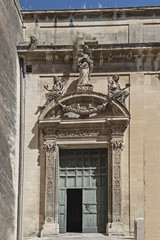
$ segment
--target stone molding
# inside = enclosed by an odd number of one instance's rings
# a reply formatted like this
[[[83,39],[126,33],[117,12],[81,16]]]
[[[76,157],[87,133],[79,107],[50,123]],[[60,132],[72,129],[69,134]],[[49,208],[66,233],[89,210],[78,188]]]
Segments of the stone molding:
[[[78,137],[93,137],[102,136],[106,136],[111,134],[111,130],[109,129],[103,129],[105,130],[100,129],[90,130],[86,129],[76,130],[54,130],[51,128],[47,128],[43,130],[44,135],[47,136],[55,136],[60,138],[62,137],[63,139],[63,137],[67,138],[67,137],[71,138]]]

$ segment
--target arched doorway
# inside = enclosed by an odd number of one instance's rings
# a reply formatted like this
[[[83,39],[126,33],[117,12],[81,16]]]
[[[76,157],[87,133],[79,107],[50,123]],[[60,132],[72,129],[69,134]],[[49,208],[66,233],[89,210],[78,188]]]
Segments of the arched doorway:
[[[51,101],[41,114],[39,121],[40,134],[42,140],[40,150],[43,146],[46,152],[46,158],[43,160],[46,161],[45,176],[46,174],[45,191],[44,224],[41,233],[42,236],[49,236],[63,232],[71,231],[88,232],[102,232],[124,234],[123,227],[121,221],[121,181],[120,158],[123,147],[123,134],[129,122],[129,113],[125,106],[115,99],[109,99],[107,95],[94,92],[90,93],[76,93],[64,96],[58,101]],[[71,213],[77,208],[81,210],[77,214],[78,218],[77,222],[73,228],[71,226],[75,218]]]

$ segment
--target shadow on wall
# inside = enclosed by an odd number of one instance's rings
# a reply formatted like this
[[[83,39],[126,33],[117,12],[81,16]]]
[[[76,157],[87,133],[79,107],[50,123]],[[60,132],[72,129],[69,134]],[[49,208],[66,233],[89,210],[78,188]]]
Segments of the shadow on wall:
[[[4,128],[2,127],[2,123],[0,123],[0,136],[1,134],[0,143],[0,224],[1,228],[0,233],[0,239],[6,240],[10,238],[11,234],[13,235],[14,234],[15,214],[14,210],[15,208],[15,195],[13,187],[12,164],[11,166],[10,151],[11,147],[9,144],[9,140],[7,136],[4,132]]]

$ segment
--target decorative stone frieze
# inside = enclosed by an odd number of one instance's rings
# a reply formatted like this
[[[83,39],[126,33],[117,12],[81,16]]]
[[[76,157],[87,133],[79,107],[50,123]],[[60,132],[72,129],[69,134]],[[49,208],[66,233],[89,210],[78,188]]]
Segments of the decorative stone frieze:
[[[47,128],[43,130],[44,135],[49,136],[55,136],[60,138],[67,137],[93,137],[102,136],[106,136],[111,134],[111,129],[103,129],[87,130],[82,130],[84,129],[78,130],[55,130],[51,128]]]

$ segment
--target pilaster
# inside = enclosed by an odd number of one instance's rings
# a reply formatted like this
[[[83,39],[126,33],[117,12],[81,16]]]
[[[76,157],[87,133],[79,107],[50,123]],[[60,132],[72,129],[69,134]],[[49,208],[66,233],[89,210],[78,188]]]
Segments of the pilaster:
[[[106,231],[109,236],[116,235],[125,235],[124,228],[123,230],[123,225],[121,219],[121,152],[123,149],[123,134],[112,134],[111,144],[112,154],[112,218],[111,223],[109,223],[108,222]]]
[[[41,237],[46,237],[55,235],[59,234],[58,214],[58,167],[57,150],[57,146],[55,141],[51,140],[46,140],[48,141],[45,141],[42,148],[46,151],[46,173],[45,192],[45,222],[41,231]]]

